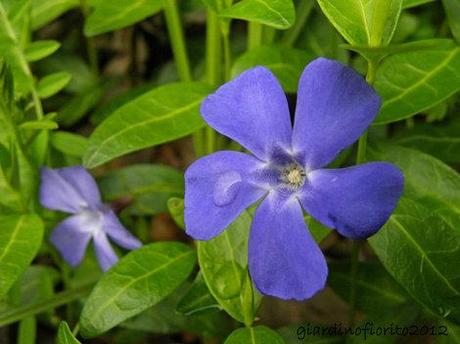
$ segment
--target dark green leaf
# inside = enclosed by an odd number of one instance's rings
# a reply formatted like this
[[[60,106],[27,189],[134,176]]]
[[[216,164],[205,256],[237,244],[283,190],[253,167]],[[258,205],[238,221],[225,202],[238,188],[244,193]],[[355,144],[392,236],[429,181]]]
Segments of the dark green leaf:
[[[248,246],[248,235],[252,219],[248,212],[244,211],[230,226],[219,235],[211,240],[198,242],[198,257],[202,274],[211,293],[224,310],[237,320],[241,322],[246,322],[252,318],[257,310],[261,297],[259,293],[253,287],[251,295],[245,295],[243,288],[248,283],[252,284],[248,280],[247,268],[248,260],[247,256]]]
[[[412,116],[437,104],[449,97],[460,89],[460,48],[453,44],[447,49],[443,43],[438,50],[434,49],[422,51],[407,52],[390,56],[384,60],[376,75],[375,87],[384,100],[380,114],[377,117],[375,123],[382,124],[400,120]],[[441,39],[440,43],[446,42]]]
[[[70,74],[66,72],[58,72],[48,75],[40,80],[38,84],[37,89],[38,94],[42,99],[50,97],[54,95],[63,89],[69,82],[71,78]]]
[[[458,0],[442,0],[448,20],[449,20],[449,24],[452,34],[458,43],[460,43],[460,1]]]
[[[185,228],[184,219],[184,200],[181,198],[179,198],[174,197],[169,199],[167,203],[168,209],[173,219],[178,226],[183,229]]]
[[[167,202],[169,198],[183,195],[183,175],[177,170],[168,166],[149,164],[138,164],[114,170],[110,172],[99,180],[99,185],[102,193],[105,199],[111,201],[122,199],[132,202],[130,206],[130,211],[136,215],[154,214],[167,211]]]
[[[38,29],[44,26],[67,11],[80,5],[80,0],[32,0],[31,25],[34,30]]]
[[[91,168],[122,155],[130,152],[176,139],[188,135],[203,126],[204,122],[198,112],[199,105],[205,96],[211,92],[212,88],[206,84],[195,82],[189,83],[175,83],[162,86],[144,94],[121,107],[103,122],[99,126],[91,136],[88,150],[84,157],[84,163],[86,167]]]
[[[251,327],[241,328],[236,330],[226,339],[225,344],[284,344],[285,342],[283,338],[276,332],[265,326],[258,326],[256,327]]]
[[[401,10],[402,0],[318,0],[319,5],[324,13],[335,27],[350,44],[364,46],[379,46],[386,45],[390,42],[396,28]]]
[[[60,47],[60,43],[56,41],[52,40],[44,40],[40,41],[36,41],[29,44],[24,53],[27,61],[32,62],[40,60],[54,53]]]
[[[191,315],[197,313],[201,313],[205,312],[221,310],[221,308],[214,298],[211,294],[203,278],[201,273],[198,273],[197,277],[187,292],[177,305],[177,311],[186,315]]]
[[[88,142],[88,139],[85,137],[74,133],[62,131],[56,131],[51,134],[51,145],[57,150],[67,155],[79,157],[82,157],[86,150]]]
[[[100,279],[85,303],[80,319],[82,336],[93,337],[105,332],[125,320],[139,313],[156,304],[172,292],[187,279],[193,268],[195,261],[194,252],[184,244],[176,242],[164,242],[147,245],[126,255]]]
[[[0,222],[3,228],[0,232],[0,298],[1,300],[16,280],[26,269],[37,253],[42,241],[43,233],[43,224],[40,218],[34,214],[28,214],[26,215],[20,215],[0,216]]]
[[[65,321],[61,321],[58,331],[58,344],[81,344],[73,335],[68,325]]]
[[[295,21],[295,8],[292,0],[243,0],[238,2],[232,6],[220,11],[219,15],[223,17],[247,20],[251,22],[256,22],[279,29],[286,29],[292,26]]]
[[[111,31],[125,27],[142,20],[160,11],[163,6],[163,0],[139,0],[135,1],[129,0],[122,0],[104,1],[94,1],[94,11],[88,18],[85,24],[84,31],[86,36],[92,36],[106,32]]]
[[[298,81],[303,70],[308,62],[312,60],[314,56],[302,50],[292,48],[276,46],[265,46],[263,47],[255,48],[241,55],[235,62],[232,69],[232,76],[235,77],[237,75],[250,68],[260,65],[267,67],[272,71],[281,83],[285,91],[289,93],[295,93],[297,90]]]

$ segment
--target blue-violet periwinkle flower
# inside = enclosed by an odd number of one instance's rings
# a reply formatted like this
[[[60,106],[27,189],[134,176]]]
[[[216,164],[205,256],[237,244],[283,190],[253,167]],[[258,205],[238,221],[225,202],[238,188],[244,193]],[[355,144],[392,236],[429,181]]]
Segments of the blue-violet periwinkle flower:
[[[75,267],[83,260],[86,249],[91,238],[93,239],[96,254],[100,267],[105,271],[119,260],[109,242],[107,236],[120,246],[126,249],[135,249],[141,246],[141,242],[125,229],[111,209],[102,202],[98,187],[92,176],[81,165],[56,169],[41,168],[40,202],[43,207],[74,214],[58,224],[53,231],[50,239],[52,243],[58,250],[68,264]]]
[[[255,213],[249,237],[248,258],[249,272],[258,290],[263,294],[286,299],[308,299],[324,287],[328,270],[323,254],[307,229],[302,209],[326,226],[334,228],[343,236],[354,239],[370,237],[385,223],[396,206],[403,189],[403,176],[400,170],[390,163],[374,162],[341,169],[323,169],[326,165],[334,160],[340,151],[354,143],[365,131],[378,112],[381,104],[380,98],[364,79],[352,69],[332,60],[318,58],[306,66],[299,83],[294,124],[292,127],[286,96],[273,74],[265,67],[254,67],[222,86],[202,103],[201,113],[206,122],[218,132],[238,142],[254,155],[231,151],[221,151],[199,159],[188,168],[185,175],[185,217],[186,233],[198,240],[208,240],[218,235],[245,209],[257,201],[262,200]]]

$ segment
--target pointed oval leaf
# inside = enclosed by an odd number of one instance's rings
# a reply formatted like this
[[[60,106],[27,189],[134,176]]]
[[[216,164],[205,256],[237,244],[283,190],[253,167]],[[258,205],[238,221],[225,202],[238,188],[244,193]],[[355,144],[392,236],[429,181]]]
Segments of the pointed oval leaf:
[[[195,264],[195,253],[187,245],[177,242],[162,242],[144,246],[137,250],[131,252],[124,257],[100,279],[88,298],[80,316],[81,332],[84,337],[93,337],[105,332],[127,319],[143,311],[159,302],[171,293],[187,279]]]
[[[376,124],[383,124],[407,118],[430,108],[439,103],[460,90],[460,48],[452,42],[448,48],[445,44],[440,44],[439,49],[423,50],[396,54],[385,59],[378,71],[376,76],[375,87],[383,99],[383,104],[380,112],[375,121]],[[440,39],[441,43],[445,41]]]
[[[86,36],[92,36],[122,28],[128,26],[144,19],[160,11],[163,7],[163,0],[138,0],[134,1],[130,0],[117,0],[107,1],[103,0],[94,2],[94,11],[88,18],[85,24],[84,31]]]
[[[90,138],[88,150],[84,157],[84,163],[86,167],[91,168],[122,155],[130,152],[176,139],[188,135],[205,125],[199,113],[199,106],[204,97],[213,90],[208,84],[193,82],[187,83],[174,83],[162,86],[146,93],[122,106],[98,126]]]
[[[460,1],[458,0],[442,0],[443,4],[449,23],[450,28],[453,36],[456,40],[456,41],[460,43]]]
[[[256,22],[279,29],[286,29],[292,26],[295,21],[295,9],[292,0],[243,0],[219,12],[220,16],[224,17],[247,20],[247,21]]]
[[[44,40],[40,41],[31,42],[27,47],[25,51],[25,56],[28,62],[32,62],[40,60],[54,53],[60,47],[60,43],[56,41],[52,40]]]
[[[31,19],[31,23],[32,29],[36,30],[44,26],[64,13],[73,8],[80,6],[80,0],[33,0],[32,3]]]
[[[54,95],[60,91],[69,83],[71,79],[71,75],[66,72],[58,72],[46,76],[38,82],[37,90],[38,94],[42,99],[50,97]]]
[[[225,344],[284,344],[285,342],[283,338],[276,332],[265,326],[258,326],[256,327],[251,327],[241,328],[236,330],[226,339]]]
[[[3,298],[16,280],[26,269],[33,260],[39,249],[42,241],[44,228],[42,221],[37,215],[33,214],[2,216],[0,218],[1,227],[0,234],[0,299]]]
[[[86,150],[88,143],[88,139],[85,137],[74,133],[62,131],[56,131],[51,133],[50,141],[52,146],[58,151],[65,154],[76,157],[82,157]]]
[[[396,28],[402,5],[402,0],[318,0],[320,7],[329,20],[348,42],[353,45],[374,46],[386,45],[390,42]]]
[[[58,344],[81,344],[81,342],[76,339],[73,334],[68,325],[65,321],[61,321],[58,331]]]
[[[201,273],[198,274],[190,288],[177,305],[177,311],[185,315],[200,314],[205,312],[222,310],[221,308],[214,298],[211,294],[205,282]]]

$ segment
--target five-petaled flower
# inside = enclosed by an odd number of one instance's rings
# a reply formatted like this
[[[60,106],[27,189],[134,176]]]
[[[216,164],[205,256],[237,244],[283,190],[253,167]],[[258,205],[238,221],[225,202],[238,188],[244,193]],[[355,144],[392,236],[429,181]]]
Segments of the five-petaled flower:
[[[51,242],[59,251],[67,263],[72,266],[76,266],[82,261],[87,246],[91,238],[93,238],[95,251],[99,264],[104,271],[108,269],[119,260],[108,240],[107,235],[120,246],[127,249],[135,249],[141,246],[141,242],[125,229],[111,209],[102,203],[98,187],[92,176],[82,166],[75,166],[58,169],[41,168],[40,202],[43,207],[53,210],[57,210],[74,214],[57,225],[51,236]]]
[[[246,208],[257,201],[263,199],[256,210],[249,236],[249,272],[260,293],[286,299],[308,299],[325,286],[327,275],[327,266],[323,254],[307,229],[304,221],[302,209],[326,226],[334,228],[343,236],[354,239],[370,237],[385,223],[397,204],[403,189],[403,175],[394,165],[383,162],[373,162],[341,169],[323,169],[326,165],[334,160],[339,152],[357,140],[371,123],[378,112],[381,104],[380,98],[361,76],[351,69],[335,61],[319,58],[310,63],[305,69],[300,79],[294,125],[291,124],[287,100],[280,85],[270,71],[262,67],[250,69],[221,87],[201,104],[201,113],[206,122],[217,131],[238,142],[254,155],[231,151],[221,151],[202,158],[193,163],[186,172],[185,211],[186,233],[198,240],[208,240],[218,235]]]

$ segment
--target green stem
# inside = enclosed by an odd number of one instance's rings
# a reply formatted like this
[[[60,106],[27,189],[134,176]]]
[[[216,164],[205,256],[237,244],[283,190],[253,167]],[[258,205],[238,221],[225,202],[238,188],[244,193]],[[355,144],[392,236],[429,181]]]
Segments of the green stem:
[[[177,70],[179,77],[182,81],[191,81],[192,79],[187,52],[185,44],[184,36],[179,13],[177,5],[176,0],[164,0],[164,8],[166,20],[167,25],[172,48]]]
[[[229,31],[224,31],[223,34],[224,57],[224,77],[225,81],[229,81],[231,77],[232,57],[231,47],[230,42],[230,35]]]
[[[98,60],[96,46],[93,38],[91,37],[85,37],[86,43],[86,47],[88,56],[88,60],[92,71],[97,75],[99,72]],[[90,12],[89,6],[87,0],[80,0],[80,8],[84,18],[86,19],[89,16]]]
[[[350,298],[350,312],[349,316],[350,326],[354,326],[355,322],[356,310],[356,293],[357,285],[356,285],[358,269],[358,262],[359,254],[361,246],[361,241],[354,240],[352,243],[351,264],[351,268],[350,275],[351,279]],[[366,131],[360,138],[358,142],[358,147],[356,160],[356,164],[363,164],[366,160],[367,140],[368,134]],[[366,76],[366,81],[372,86],[375,81],[376,72],[378,67],[378,62],[369,60],[368,63],[368,70]]]
[[[0,313],[0,327],[13,323],[27,317],[42,313],[48,310],[53,309],[71,302],[87,295],[92,289],[95,283],[90,283],[71,290],[64,291],[55,295],[51,298],[40,302],[11,309],[6,311],[7,312]]]
[[[38,95],[37,89],[36,89],[35,85],[34,85],[31,90],[32,97],[36,114],[38,120],[40,120],[43,118],[44,114],[44,113],[41,101]]]
[[[296,11],[296,15],[297,19],[293,27],[286,31],[282,39],[282,44],[286,46],[292,47],[294,45],[303,29],[313,8],[314,1],[310,0],[302,0],[299,5]]]
[[[262,45],[263,31],[263,25],[259,23],[255,22],[249,22],[248,25],[248,50],[258,47]]]

